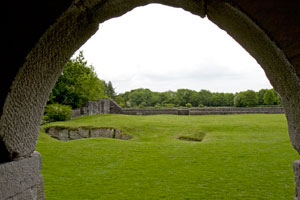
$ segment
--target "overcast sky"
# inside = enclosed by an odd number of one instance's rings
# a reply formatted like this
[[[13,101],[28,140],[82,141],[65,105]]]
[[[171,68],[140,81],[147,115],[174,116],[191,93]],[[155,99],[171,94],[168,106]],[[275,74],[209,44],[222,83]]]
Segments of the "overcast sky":
[[[121,93],[132,89],[141,88],[148,88],[154,91],[159,91],[176,90],[180,88],[186,88],[198,91],[202,89],[207,89],[214,92],[235,92],[250,89],[257,91],[263,88],[272,88],[262,69],[252,57],[236,42],[228,35],[207,19],[203,19],[181,9],[173,8],[155,4],[137,8],[121,17],[112,19],[100,24],[98,32],[85,43],[80,49],[84,51],[84,56],[89,64],[93,65],[100,79],[107,81],[111,81],[117,93]]]

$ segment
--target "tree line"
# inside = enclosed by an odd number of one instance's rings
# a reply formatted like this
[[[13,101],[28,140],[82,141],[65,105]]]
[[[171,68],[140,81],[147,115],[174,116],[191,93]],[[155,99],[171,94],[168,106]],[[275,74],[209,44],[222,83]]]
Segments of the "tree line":
[[[230,93],[212,92],[208,90],[202,90],[198,91],[187,89],[179,89],[176,91],[154,92],[149,89],[139,88],[117,95],[114,99],[120,106],[129,108],[134,107],[144,108],[145,107],[192,107],[217,106],[227,106],[246,107],[250,107],[268,105],[280,105],[281,103],[280,97],[277,92],[273,89],[261,89],[260,91],[256,92],[252,90],[249,90],[236,93]]]
[[[246,107],[268,105],[281,105],[280,96],[272,89],[262,89],[257,92],[250,90],[234,93],[212,92],[208,90],[202,90],[198,91],[187,89],[178,89],[177,91],[155,92],[148,89],[140,88],[125,92],[117,95],[111,81],[106,82],[103,80],[99,79],[92,65],[88,65],[81,51],[77,57],[68,61],[61,75],[55,85],[51,93],[48,101],[48,105],[53,104],[58,104],[67,105],[74,109],[83,106],[85,102],[92,100],[97,100],[103,98],[110,98],[115,100],[121,107],[128,108],[137,108],[154,107],[158,108],[163,107],[192,107],[215,106],[229,106]]]

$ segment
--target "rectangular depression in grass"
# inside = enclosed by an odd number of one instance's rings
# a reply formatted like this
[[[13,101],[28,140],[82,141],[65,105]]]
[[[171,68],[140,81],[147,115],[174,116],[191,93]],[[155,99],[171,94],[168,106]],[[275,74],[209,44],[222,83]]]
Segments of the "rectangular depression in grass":
[[[292,199],[294,195],[294,184],[292,166],[292,162],[297,159],[297,154],[290,144],[285,116],[281,114],[258,114],[256,115],[235,115],[187,116],[166,115],[144,116],[110,115],[101,115],[82,117],[65,122],[52,123],[46,126],[83,127],[112,127],[132,136],[131,140],[119,140],[107,138],[92,138],[69,141],[59,141],[50,137],[42,131],[38,142],[37,149],[42,155],[43,165],[42,173],[45,180],[45,189],[46,199],[113,199],[117,200],[122,199],[222,199],[234,200],[239,199],[268,199]],[[204,134],[204,138],[199,141],[178,140],[179,137],[196,137]]]

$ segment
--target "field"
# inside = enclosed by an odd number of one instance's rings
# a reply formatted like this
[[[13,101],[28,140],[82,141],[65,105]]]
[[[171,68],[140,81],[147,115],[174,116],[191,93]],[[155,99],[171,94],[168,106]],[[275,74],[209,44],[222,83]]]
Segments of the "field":
[[[41,130],[36,150],[42,154],[43,167],[42,172],[45,182],[45,194],[47,200],[60,199],[80,200],[89,199],[122,200],[165,199],[191,200],[196,199],[209,200],[213,199],[240,200],[281,200],[294,199],[294,181],[292,167],[292,162],[298,158],[297,154],[290,144],[285,116],[281,114],[258,114],[256,115],[234,115],[188,116],[166,115],[144,116],[110,115],[101,115],[82,117],[65,122],[59,122],[46,125],[46,126],[57,125],[72,127],[86,126],[99,127],[113,127],[133,136],[132,140],[121,140],[105,138],[95,138],[67,141],[58,141],[48,136]],[[201,137],[205,134],[204,139],[200,142],[177,140],[178,136],[191,137]]]

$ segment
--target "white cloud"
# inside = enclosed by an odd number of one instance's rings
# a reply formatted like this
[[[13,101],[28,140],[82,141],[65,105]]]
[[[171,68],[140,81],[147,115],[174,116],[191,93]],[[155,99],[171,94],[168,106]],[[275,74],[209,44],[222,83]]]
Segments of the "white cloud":
[[[262,69],[250,55],[237,43],[228,35],[207,19],[203,19],[180,9],[173,8],[160,5],[153,4],[144,7],[135,9],[121,17],[109,20],[100,25],[99,30],[80,50],[84,50],[84,55],[88,62],[94,66],[100,78],[107,81],[111,80],[118,93],[141,87],[157,91],[175,90],[179,88],[188,88],[196,90],[207,89],[214,91],[234,92],[249,89],[257,90],[271,87]]]

